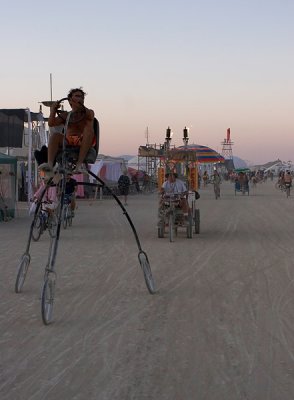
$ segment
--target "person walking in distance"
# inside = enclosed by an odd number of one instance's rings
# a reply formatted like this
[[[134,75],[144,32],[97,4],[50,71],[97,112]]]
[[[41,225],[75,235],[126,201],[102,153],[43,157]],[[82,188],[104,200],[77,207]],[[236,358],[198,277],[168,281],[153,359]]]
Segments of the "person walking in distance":
[[[130,183],[131,183],[126,170],[125,170],[121,176],[119,178],[118,183],[118,187],[120,194],[120,195],[124,196],[124,205],[127,205],[127,200],[129,192]]]

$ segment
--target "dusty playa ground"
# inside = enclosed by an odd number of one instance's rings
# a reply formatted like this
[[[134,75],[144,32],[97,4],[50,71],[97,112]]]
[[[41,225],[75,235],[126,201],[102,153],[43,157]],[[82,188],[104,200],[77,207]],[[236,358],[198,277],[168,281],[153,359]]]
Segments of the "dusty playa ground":
[[[287,200],[285,194],[276,190],[270,181],[253,189],[249,196],[235,195],[233,186],[227,182],[221,185],[221,199],[214,200],[212,187],[201,190],[201,198],[198,202],[201,215],[201,233],[188,240],[182,231],[173,243],[157,237],[157,194],[130,196],[128,209],[137,229],[142,246],[149,257],[157,289],[156,295],[149,295],[137,259],[138,251],[134,237],[125,217],[114,201],[108,199],[94,202],[80,201],[73,226],[62,233],[57,260],[58,275],[54,311],[54,322],[48,326],[43,326],[40,310],[40,294],[49,245],[49,238],[47,232],[31,248],[32,261],[22,293],[16,295],[14,288],[18,260],[25,248],[30,219],[23,210],[19,209],[19,217],[12,221],[0,224],[1,272],[0,294],[1,298],[0,349],[1,376],[0,385],[0,400],[192,400],[294,400],[294,195]]]

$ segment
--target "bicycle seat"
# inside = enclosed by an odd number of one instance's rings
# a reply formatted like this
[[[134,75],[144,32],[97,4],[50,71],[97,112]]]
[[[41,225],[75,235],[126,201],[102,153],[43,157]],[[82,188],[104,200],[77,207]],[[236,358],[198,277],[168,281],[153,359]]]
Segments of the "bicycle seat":
[[[80,152],[80,147],[78,146],[66,146],[65,151],[66,157],[69,162],[74,163],[78,160],[79,150]],[[92,164],[96,162],[95,161],[97,157],[97,153],[95,147],[91,147],[88,152],[85,158],[84,162]],[[57,162],[61,162],[62,158],[62,151],[61,151],[56,155],[56,160]]]
[[[94,118],[93,127],[96,140],[95,146],[90,148],[85,158],[84,162],[89,163],[95,163],[99,150],[99,141],[100,137],[99,122],[96,118]],[[38,165],[48,162],[48,150],[47,146],[42,146],[41,150],[35,150],[34,155]],[[77,162],[80,147],[78,146],[66,146],[66,156],[70,162]],[[62,151],[58,151],[56,158],[56,161],[59,162],[62,160]]]
[[[88,152],[85,158],[84,162],[92,164],[95,163],[99,150],[99,143],[100,135],[99,122],[95,117],[93,123],[93,128],[96,141],[95,146],[91,147]],[[67,145],[65,149],[66,156],[68,161],[71,162],[75,163],[78,159],[79,152],[80,148],[79,146],[71,146]],[[60,162],[62,157],[62,151],[61,151],[57,154],[56,158],[56,162]]]

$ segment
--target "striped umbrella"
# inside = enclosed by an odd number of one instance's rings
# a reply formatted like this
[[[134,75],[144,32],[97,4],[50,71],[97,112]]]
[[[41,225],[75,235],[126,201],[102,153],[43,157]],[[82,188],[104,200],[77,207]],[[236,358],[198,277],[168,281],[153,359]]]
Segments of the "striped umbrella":
[[[192,145],[181,146],[174,148],[169,151],[168,158],[177,161],[189,161],[201,163],[217,163],[221,162],[221,163],[225,162],[224,157],[214,150],[206,146],[195,144],[190,144]]]

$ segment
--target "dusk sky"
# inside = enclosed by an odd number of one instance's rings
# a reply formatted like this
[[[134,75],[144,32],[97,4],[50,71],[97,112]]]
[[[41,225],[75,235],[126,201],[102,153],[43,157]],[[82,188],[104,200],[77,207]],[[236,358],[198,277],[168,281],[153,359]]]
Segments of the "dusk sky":
[[[0,108],[30,108],[33,112],[38,112],[40,100],[50,100],[50,72],[53,80],[53,99],[64,98],[72,87],[82,87],[87,93],[85,105],[94,110],[101,126],[100,152],[107,155],[137,154],[138,146],[146,144],[146,127],[149,132],[149,143],[163,143],[167,126],[173,130],[173,144],[182,145],[182,131],[185,126],[189,127],[190,142],[209,146],[221,152],[221,143],[230,127],[234,155],[253,163],[261,163],[278,159],[294,161],[294,45],[294,0],[153,0],[55,1],[18,0],[1,4],[0,29],[2,41],[1,52],[1,93]],[[49,109],[44,107],[43,112],[47,117]]]

